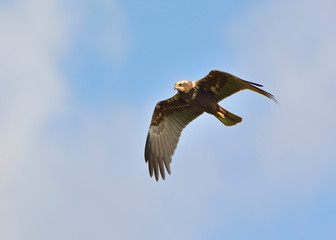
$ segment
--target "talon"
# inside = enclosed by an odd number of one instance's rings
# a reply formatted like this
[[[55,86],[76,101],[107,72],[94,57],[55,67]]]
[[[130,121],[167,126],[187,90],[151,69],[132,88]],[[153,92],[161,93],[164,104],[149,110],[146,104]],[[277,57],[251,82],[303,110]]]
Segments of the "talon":
[[[219,116],[222,116],[220,117],[225,118],[225,115],[223,113],[219,112],[217,112]]]

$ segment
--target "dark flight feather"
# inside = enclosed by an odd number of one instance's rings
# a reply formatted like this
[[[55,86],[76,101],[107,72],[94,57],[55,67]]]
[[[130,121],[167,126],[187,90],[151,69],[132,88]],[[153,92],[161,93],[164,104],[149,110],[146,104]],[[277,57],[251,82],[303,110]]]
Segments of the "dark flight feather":
[[[246,81],[239,78],[229,73],[223,72],[216,70],[212,70],[207,76],[196,82],[196,88],[201,88],[216,98],[218,102],[242,90],[251,90],[263,95],[271,99],[277,103],[277,101],[273,95],[257,87],[262,87],[262,85],[251,82]]]
[[[157,182],[159,178],[159,169],[163,179],[165,179],[165,175],[164,166],[168,173],[171,173],[170,165],[172,156],[174,153],[178,143],[182,130],[193,120],[203,113],[202,109],[189,105],[181,97],[179,92],[175,96],[167,100],[159,102],[156,106],[153,114],[152,119],[146,141],[145,150],[145,159],[148,164],[150,176],[154,174]]]

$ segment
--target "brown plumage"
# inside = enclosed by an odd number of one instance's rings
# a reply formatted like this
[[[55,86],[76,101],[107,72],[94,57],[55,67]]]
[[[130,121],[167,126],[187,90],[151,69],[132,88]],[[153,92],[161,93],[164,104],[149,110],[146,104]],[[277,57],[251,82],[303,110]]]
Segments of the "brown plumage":
[[[150,176],[155,175],[156,181],[158,181],[160,172],[162,179],[165,179],[165,168],[170,175],[171,172],[170,165],[173,155],[178,143],[182,130],[193,120],[204,112],[214,115],[220,121],[227,126],[232,126],[242,121],[242,118],[230,112],[218,105],[219,101],[239,91],[247,89],[261,94],[277,102],[273,95],[259,88],[261,85],[243,80],[228,73],[212,70],[207,76],[196,82],[186,81],[181,81],[175,84],[174,89],[178,90],[177,94],[171,98],[160,102],[155,107],[150,126],[146,141],[145,152],[145,161],[148,162]]]

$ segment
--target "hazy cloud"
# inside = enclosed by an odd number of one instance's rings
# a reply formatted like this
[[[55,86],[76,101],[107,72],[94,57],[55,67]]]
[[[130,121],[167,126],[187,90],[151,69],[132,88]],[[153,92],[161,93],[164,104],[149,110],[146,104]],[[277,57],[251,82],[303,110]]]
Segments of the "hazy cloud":
[[[57,67],[58,57],[67,44],[67,30],[65,17],[57,1],[15,1],[2,4],[0,11],[0,30],[1,34],[0,43],[0,89],[1,93],[0,140],[0,176],[1,181],[0,190],[2,197],[0,201],[0,208],[2,213],[0,219],[0,225],[1,239],[18,239],[31,238],[27,235],[34,221],[33,217],[37,209],[43,209],[43,204],[40,204],[39,199],[43,199],[48,193],[45,183],[49,179],[40,179],[43,169],[39,161],[36,161],[36,149],[43,148],[43,142],[41,135],[43,129],[48,120],[62,108],[65,92],[64,81]]]
[[[4,37],[0,38],[0,92],[1,104],[0,128],[1,164],[0,235],[4,239],[200,239],[226,237],[232,239],[246,239],[248,233],[259,231],[268,239],[278,222],[285,207],[306,207],[312,196],[321,188],[333,182],[335,129],[331,127],[335,111],[330,104],[335,101],[332,91],[336,74],[332,62],[335,51],[335,32],[330,30],[336,21],[329,1],[319,3],[298,1],[265,3],[233,25],[232,38],[240,56],[236,59],[242,63],[241,68],[250,70],[253,79],[269,79],[261,82],[280,100],[280,106],[250,93],[239,94],[237,103],[226,101],[221,104],[244,118],[244,122],[233,128],[226,128],[213,117],[204,115],[188,126],[183,133],[172,164],[172,175],[157,183],[149,178],[143,156],[144,143],[153,109],[124,103],[93,109],[70,99],[70,90],[58,67],[59,55],[73,42],[72,26],[84,27],[88,11],[81,9],[70,19],[64,20],[66,10],[56,1],[45,2],[36,0],[8,4],[0,10],[0,31]],[[85,40],[103,44],[96,51],[104,51],[108,40],[112,47],[107,51],[117,59],[127,54],[127,36],[123,28],[127,23],[126,16],[115,0],[111,5],[103,0],[96,7],[100,10],[106,7],[116,15],[99,20],[111,26],[110,30],[96,29],[96,35]],[[332,223],[324,231],[332,233]],[[292,220],[285,216],[286,222]]]
[[[0,139],[1,143],[1,175],[3,175],[8,164],[24,157],[41,126],[46,120],[56,109],[60,107],[62,100],[64,88],[62,79],[56,67],[58,52],[63,49],[66,42],[66,28],[62,13],[56,1],[37,1],[17,1],[9,3],[0,9],[0,30],[1,34],[0,45],[0,50],[1,54],[0,61],[1,101],[1,112],[0,123],[1,135]]]
[[[336,151],[334,147],[336,132],[333,123],[336,113],[330,104],[336,101],[335,96],[332,92],[336,85],[336,70],[332,59],[335,53],[336,32],[332,30],[335,26],[336,18],[332,11],[336,5],[331,1],[299,1],[268,2],[256,9],[234,26],[233,38],[241,52],[241,60],[255,77],[258,71],[265,80],[264,85],[269,86],[281,104],[268,109],[269,115],[257,129],[261,132],[253,144],[259,150],[259,176],[255,178],[255,183],[258,187],[253,188],[253,197],[259,201],[260,196],[272,199],[271,207],[278,206],[280,200],[284,204],[293,199],[311,197],[329,184],[331,179],[335,181],[334,176]]]

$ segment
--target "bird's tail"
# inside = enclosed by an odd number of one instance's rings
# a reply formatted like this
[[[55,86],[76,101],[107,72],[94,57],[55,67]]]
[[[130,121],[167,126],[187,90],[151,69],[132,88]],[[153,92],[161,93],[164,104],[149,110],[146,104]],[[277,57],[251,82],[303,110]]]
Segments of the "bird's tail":
[[[242,120],[242,118],[226,110],[221,107],[220,108],[217,115],[215,115],[217,119],[223,123],[224,125],[228,126],[232,126],[236,124],[241,122]]]

